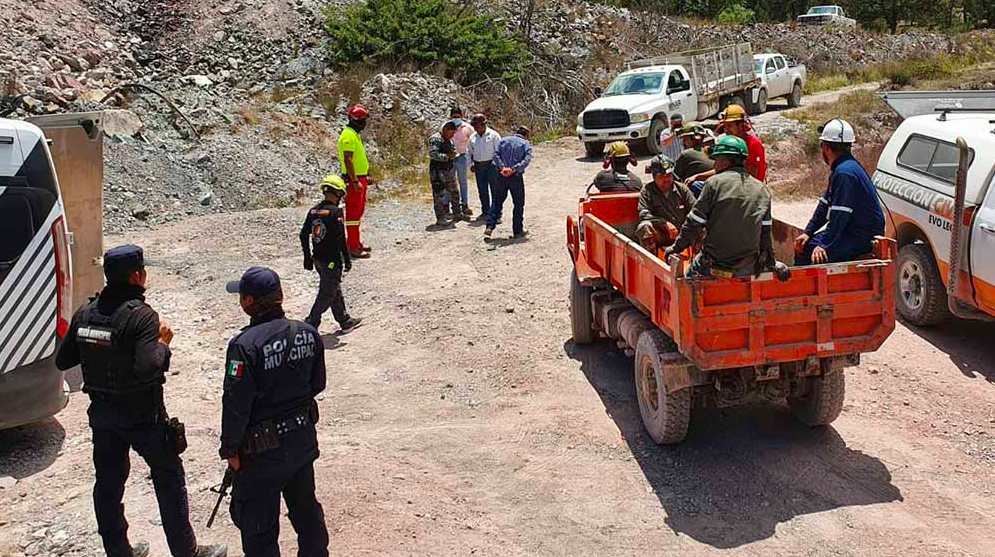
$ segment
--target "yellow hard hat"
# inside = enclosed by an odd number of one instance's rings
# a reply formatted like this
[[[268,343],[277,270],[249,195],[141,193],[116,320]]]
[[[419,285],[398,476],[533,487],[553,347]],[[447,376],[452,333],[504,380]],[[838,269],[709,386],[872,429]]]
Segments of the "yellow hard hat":
[[[343,195],[347,192],[347,187],[343,179],[337,175],[327,175],[319,186],[320,193],[324,193],[330,189],[337,190]]]
[[[741,106],[737,104],[731,104],[718,116],[722,124],[740,121],[745,121],[747,117],[745,109]]]
[[[607,153],[608,158],[627,158],[631,156],[630,150],[626,142],[622,141],[617,141],[609,145]]]

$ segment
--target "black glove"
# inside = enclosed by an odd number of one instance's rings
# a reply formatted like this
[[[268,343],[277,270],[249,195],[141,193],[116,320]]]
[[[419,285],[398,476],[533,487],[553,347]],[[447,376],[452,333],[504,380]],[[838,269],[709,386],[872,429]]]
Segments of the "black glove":
[[[352,268],[352,264],[351,260],[347,260],[349,261],[345,261],[343,268],[344,273],[345,272],[350,272]]]
[[[303,262],[303,266],[306,271],[313,271],[314,267],[314,263],[312,258],[308,257],[305,257]]]
[[[778,261],[776,261],[774,265],[773,272],[777,277],[779,281],[784,282],[788,281],[791,276],[791,271],[785,263]]]

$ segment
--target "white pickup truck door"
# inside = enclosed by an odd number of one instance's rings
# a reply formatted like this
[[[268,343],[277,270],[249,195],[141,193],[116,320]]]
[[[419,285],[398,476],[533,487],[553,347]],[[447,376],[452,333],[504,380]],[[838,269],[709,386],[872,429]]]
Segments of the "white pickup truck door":
[[[783,56],[776,56],[774,60],[777,70],[776,74],[777,78],[777,85],[778,95],[786,95],[790,93],[791,89],[791,77],[785,60]]]
[[[686,74],[680,69],[673,69],[669,75],[666,82],[666,91],[668,98],[668,114],[680,114],[684,117],[685,121],[691,121],[697,119],[697,103],[692,90],[692,85]]]
[[[995,311],[995,178],[989,188],[986,198],[975,219],[971,239],[971,267],[977,299],[977,303],[991,311]]]

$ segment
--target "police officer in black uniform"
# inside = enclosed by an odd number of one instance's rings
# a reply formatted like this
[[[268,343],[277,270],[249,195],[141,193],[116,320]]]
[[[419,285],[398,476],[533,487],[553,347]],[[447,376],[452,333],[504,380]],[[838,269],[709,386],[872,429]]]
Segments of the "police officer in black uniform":
[[[228,347],[224,385],[220,455],[235,472],[230,515],[240,531],[245,557],[275,557],[280,555],[278,542],[281,492],[289,512],[289,518],[297,534],[300,557],[327,557],[329,540],[322,508],[315,496],[314,462],[319,454],[315,425],[319,416],[315,396],[326,388],[326,374],[323,343],[316,329],[306,323],[287,319],[282,308],[283,296],[279,276],[268,268],[252,267],[239,280],[228,283],[227,292],[239,294],[241,307],[250,317],[250,324],[231,340]]]
[[[104,256],[104,268],[107,284],[103,291],[75,313],[68,332],[58,351],[56,363],[62,371],[81,364],[84,390],[92,400],[87,413],[92,430],[93,456],[96,478],[93,494],[96,519],[106,553],[110,557],[143,557],[149,554],[149,543],[141,542],[132,547],[128,539],[122,500],[130,469],[129,449],[134,449],[146,462],[150,468],[163,526],[172,557],[224,557],[228,551],[224,545],[198,546],[189,519],[188,499],[183,466],[176,444],[176,432],[167,424],[168,418],[163,402],[163,386],[170,361],[172,332],[145,301],[144,294],[147,277],[142,248],[128,245],[111,249]]]
[[[304,257],[303,263],[305,271],[316,270],[319,276],[319,290],[309,315],[305,321],[316,329],[320,326],[323,313],[330,308],[344,335],[351,332],[361,324],[362,319],[350,317],[346,309],[341,287],[342,273],[351,271],[352,263],[346,241],[343,212],[339,205],[346,192],[346,184],[339,176],[331,175],[326,177],[320,186],[324,199],[309,210],[299,235]]]

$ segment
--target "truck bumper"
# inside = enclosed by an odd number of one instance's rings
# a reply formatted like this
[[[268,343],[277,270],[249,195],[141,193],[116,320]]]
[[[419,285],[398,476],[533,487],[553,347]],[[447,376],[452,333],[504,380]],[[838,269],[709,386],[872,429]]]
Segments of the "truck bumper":
[[[635,124],[622,128],[587,130],[581,126],[577,126],[576,131],[578,137],[581,141],[588,142],[605,142],[643,139],[648,136],[650,127],[652,122],[648,121],[641,123]]]
[[[0,430],[14,427],[37,421],[54,415],[63,409],[68,403],[68,386],[65,382],[65,373],[55,366],[55,356],[47,358],[13,370],[0,376]]]

